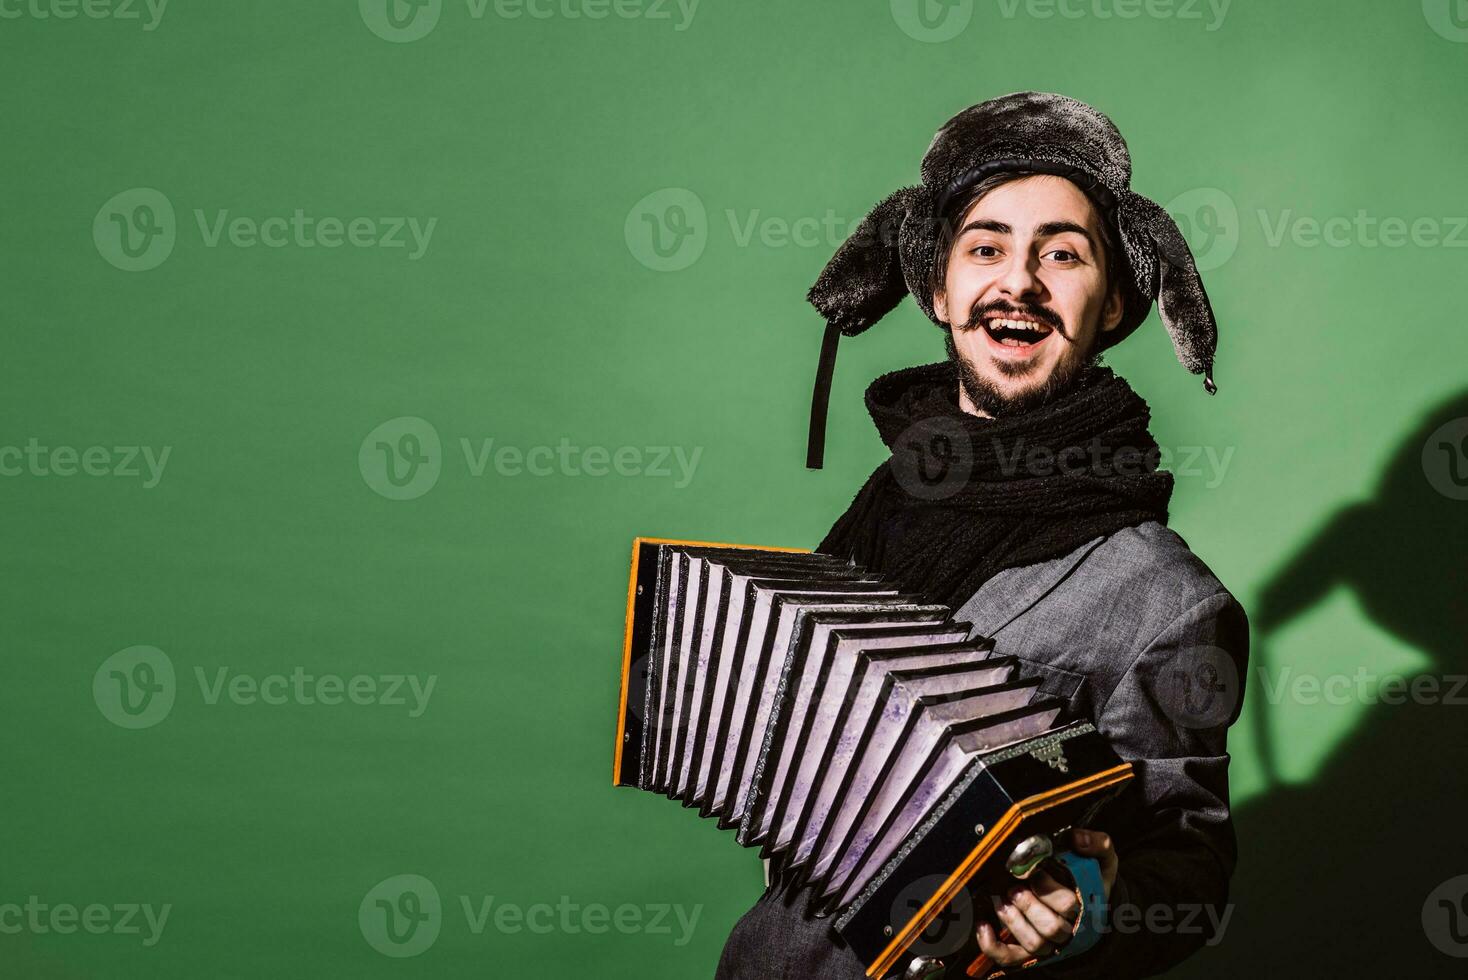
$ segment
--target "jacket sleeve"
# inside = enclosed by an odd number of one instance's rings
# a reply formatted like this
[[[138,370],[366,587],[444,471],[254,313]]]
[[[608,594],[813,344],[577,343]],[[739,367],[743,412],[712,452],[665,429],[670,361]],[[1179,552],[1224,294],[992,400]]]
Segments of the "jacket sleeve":
[[[1221,590],[1187,609],[1144,645],[1107,700],[1097,710],[1096,724],[1123,758],[1134,762],[1135,779],[1096,815],[1092,828],[1111,834],[1119,859],[1118,876],[1110,896],[1108,927],[1100,942],[1086,953],[1042,970],[1045,975],[1072,980],[1141,978],[1164,972],[1206,944],[1216,944],[1228,920],[1229,881],[1238,855],[1229,809],[1227,729],[1240,715],[1248,655],[1248,621],[1242,608],[1228,592]]]

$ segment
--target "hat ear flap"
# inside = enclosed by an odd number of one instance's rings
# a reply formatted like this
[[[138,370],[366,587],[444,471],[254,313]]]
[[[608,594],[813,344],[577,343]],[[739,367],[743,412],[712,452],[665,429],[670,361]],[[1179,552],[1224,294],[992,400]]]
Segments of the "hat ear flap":
[[[807,299],[831,325],[847,336],[854,336],[867,329],[896,307],[907,292],[898,244],[899,234],[913,197],[920,188],[910,187],[896,191],[875,206],[837,250],[807,294]]]
[[[807,451],[807,468],[818,469],[823,466],[826,419],[839,336],[855,336],[870,327],[897,306],[907,291],[899,245],[900,232],[919,187],[899,189],[876,205],[842,244],[808,292],[807,299],[826,320],[812,396]]]
[[[1217,390],[1211,375],[1217,340],[1216,320],[1189,247],[1172,216],[1158,204],[1142,196],[1129,192],[1123,208],[1132,222],[1150,239],[1154,256],[1152,277],[1139,276],[1158,304],[1159,317],[1168,331],[1179,360],[1191,372],[1205,374],[1205,387],[1211,394]]]

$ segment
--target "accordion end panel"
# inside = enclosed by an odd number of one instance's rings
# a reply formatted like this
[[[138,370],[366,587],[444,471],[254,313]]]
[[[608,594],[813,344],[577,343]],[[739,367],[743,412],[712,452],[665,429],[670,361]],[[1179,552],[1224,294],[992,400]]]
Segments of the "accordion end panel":
[[[1002,893],[1016,882],[1005,862],[1020,844],[1038,836],[1048,840],[1062,837],[1070,828],[1088,826],[1092,814],[1133,778],[1132,765],[1119,759],[1091,724],[1081,723],[997,754],[976,767],[855,901],[838,918],[835,926],[875,979],[889,975],[908,956],[939,958],[948,964],[949,976],[978,975],[990,969],[973,935],[980,919],[994,920],[987,907],[988,896]]]
[[[809,553],[808,549],[711,542],[655,537],[635,537],[632,544],[622,655],[619,702],[613,765],[613,786],[641,786],[644,706],[628,700],[640,698],[647,681],[646,652],[649,648],[657,583],[659,546],[667,546],[746,550],[794,554]]]

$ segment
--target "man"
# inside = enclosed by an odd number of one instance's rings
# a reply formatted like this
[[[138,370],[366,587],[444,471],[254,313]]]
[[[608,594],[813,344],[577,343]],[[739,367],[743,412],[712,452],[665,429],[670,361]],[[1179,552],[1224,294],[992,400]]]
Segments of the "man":
[[[900,191],[878,205],[828,265],[809,296],[828,321],[812,412],[810,465],[819,466],[836,336],[864,331],[909,292],[946,335],[948,361],[886,374],[869,386],[866,404],[893,457],[874,472],[817,550],[851,558],[957,610],[957,616],[1043,681],[1040,691],[1065,699],[1075,716],[1089,718],[1136,770],[1134,781],[1069,842],[1072,851],[1098,859],[1110,914],[1099,941],[1085,953],[1066,957],[1081,919],[1077,893],[1059,875],[1037,874],[1016,887],[977,928],[979,946],[999,969],[1036,965],[1044,976],[1127,978],[1161,973],[1222,933],[1236,848],[1228,806],[1226,730],[1238,716],[1249,630],[1243,608],[1166,524],[1173,477],[1160,470],[1146,403],[1098,359],[1140,324],[1155,299],[1185,366],[1210,372],[1217,328],[1187,247],[1163,209],[1130,191],[1130,158],[1112,122],[1090,106],[1056,95],[1020,93],[970,107],[940,130],[922,163],[923,184]],[[823,920],[804,917],[804,895],[777,879],[734,929],[719,964],[719,980],[863,977],[863,966]]]

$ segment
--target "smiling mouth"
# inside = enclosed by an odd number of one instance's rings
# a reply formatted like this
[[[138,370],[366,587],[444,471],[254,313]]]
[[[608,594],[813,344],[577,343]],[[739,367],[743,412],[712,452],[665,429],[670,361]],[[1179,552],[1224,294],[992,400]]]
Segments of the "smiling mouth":
[[[1034,350],[1054,332],[1054,328],[1047,324],[1021,316],[996,316],[983,319],[982,327],[991,341],[1000,347],[1012,349],[1016,353],[1022,353]]]

